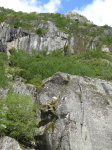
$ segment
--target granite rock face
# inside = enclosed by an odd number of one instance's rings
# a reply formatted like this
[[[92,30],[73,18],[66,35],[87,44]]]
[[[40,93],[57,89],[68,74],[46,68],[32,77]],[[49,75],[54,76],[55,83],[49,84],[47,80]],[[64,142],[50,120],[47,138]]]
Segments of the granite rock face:
[[[94,32],[98,31],[100,30],[95,27],[91,28],[92,29],[87,29],[87,28],[83,26],[79,26],[77,30],[74,32],[76,32],[74,36],[73,35],[69,36],[67,33],[60,31],[59,30],[52,22],[48,21],[47,20],[47,24],[39,24],[38,28],[40,27],[44,28],[48,28],[48,32],[44,34],[37,34],[30,32],[32,31],[27,31],[19,27],[15,26],[11,28],[9,25],[4,22],[0,25],[0,52],[7,52],[8,55],[10,55],[10,51],[12,48],[21,49],[25,50],[27,53],[30,53],[32,49],[34,49],[38,51],[42,51],[46,49],[46,47],[48,47],[48,51],[53,50],[57,48],[64,50],[64,46],[67,45],[69,51],[70,49],[71,53],[76,53],[85,52],[92,49],[96,49],[97,45],[98,37],[96,36],[89,36],[85,34],[88,32],[88,34]],[[102,51],[105,52],[112,52],[112,44],[109,45],[101,46]],[[101,32],[104,32],[104,35],[112,34],[112,29],[105,29],[105,30]],[[75,15],[66,13],[64,14],[67,18],[67,15],[73,16]],[[84,19],[84,17],[80,17],[83,19]],[[76,18],[77,16],[77,15],[75,16]]]
[[[69,48],[72,54],[73,53],[80,53],[87,52],[89,50],[96,49],[97,40],[98,40],[96,36],[94,39],[91,37],[86,37],[86,39],[82,37],[84,36],[79,37],[75,36],[74,37],[73,35],[70,39],[69,44]],[[102,46],[102,51],[104,51],[104,49]],[[108,46],[107,47],[109,50]]]
[[[6,136],[2,137],[0,139],[0,150],[22,150],[19,145],[17,141],[16,140]]]
[[[111,150],[112,148],[112,106],[112,83],[103,80],[86,77],[82,77],[58,72],[51,77],[51,79],[44,84],[44,89],[39,93],[39,97],[37,97],[37,101],[42,105],[46,104],[46,106],[53,101],[55,101],[54,107],[54,111],[57,118],[52,118],[52,121],[46,125],[43,129],[43,147],[39,149],[45,150],[43,149],[50,150],[100,150]],[[41,126],[39,130],[42,130]],[[55,97],[55,100],[52,99]],[[37,95],[38,96],[38,92]]]
[[[83,23],[86,22],[90,24],[94,24],[91,22],[84,16],[79,15],[77,12],[65,12],[67,13],[63,13],[62,16],[64,16],[64,17],[72,19],[74,21],[78,21]]]
[[[31,149],[27,148],[29,149],[22,148],[22,146],[20,146],[20,144],[14,139],[7,136],[3,136],[5,137],[1,137],[0,140],[0,150],[33,150],[35,149]]]
[[[43,81],[40,87],[36,88],[26,85],[20,81],[16,81],[16,82],[13,86],[16,92],[18,93],[24,94],[24,93],[32,95],[33,99],[40,105],[40,110],[37,116],[39,122],[39,126],[38,131],[35,135],[36,142],[38,150],[97,150],[111,150],[112,148],[112,89],[112,83],[104,80],[87,77],[84,77],[58,72],[51,77]],[[3,139],[0,142],[1,145],[4,146]]]
[[[69,35],[63,32],[48,32],[47,34],[38,35],[25,30],[19,27],[15,26],[13,28],[9,27],[10,26],[5,23],[3,23],[0,28],[0,49],[1,53],[3,51],[9,53],[9,51],[13,48],[19,49],[23,49],[27,52],[29,53],[32,49],[36,49],[36,50],[40,51],[44,50],[46,46],[48,46],[48,50],[53,50],[57,48],[59,48],[63,49],[64,45],[68,43],[67,39]],[[51,31],[54,29],[56,31],[59,30],[53,26],[51,22],[48,22],[48,25],[50,25],[50,31]]]
[[[44,31],[45,33],[47,28],[47,32],[52,32],[59,31],[59,30],[55,25],[55,24],[50,21],[47,21],[45,24],[45,22],[41,20],[41,22],[36,20],[34,21],[32,21],[32,25],[36,27],[33,28],[36,29],[40,28],[44,29]]]

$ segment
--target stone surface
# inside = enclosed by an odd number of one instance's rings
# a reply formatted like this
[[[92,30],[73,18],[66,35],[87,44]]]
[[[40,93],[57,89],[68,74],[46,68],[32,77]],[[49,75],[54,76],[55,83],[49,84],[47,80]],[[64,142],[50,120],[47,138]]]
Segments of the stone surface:
[[[32,22],[32,25],[37,26],[33,28],[36,29],[41,28],[45,31],[43,32],[46,32],[46,28],[48,33],[51,32],[59,31],[59,30],[55,25],[54,23],[50,21],[46,21],[46,22],[41,20],[41,22],[36,20]]]
[[[112,82],[105,81],[103,80],[86,77],[81,77],[58,72],[58,73],[54,74],[50,80],[45,83],[45,87],[40,94],[42,96],[37,98],[38,103],[43,104],[47,103],[51,103],[52,100],[51,95],[57,97],[57,101],[54,106],[55,114],[57,118],[54,122],[54,120],[47,125],[46,130],[44,127],[43,145],[45,146],[41,149],[52,150],[107,150],[112,150],[112,130],[111,132],[112,126]],[[44,94],[46,89],[46,95]],[[42,133],[42,127],[41,130]]]
[[[3,136],[5,137],[1,137],[0,140],[0,150],[22,150],[20,147],[20,146],[16,140],[11,138],[7,136]]]
[[[30,84],[23,84],[25,83],[21,81],[21,77],[20,79],[15,79],[17,80],[13,83],[10,82],[7,88],[3,89],[4,88],[0,88],[0,98],[4,98],[7,94],[7,93],[9,89],[11,85],[16,93],[31,95],[34,101],[36,100],[36,96],[38,96],[34,93],[36,93],[36,89],[34,85]]]
[[[32,95],[37,102],[40,106],[41,111],[39,113],[37,118],[39,119],[39,126],[38,130],[35,134],[37,149],[42,150],[101,150],[111,150],[112,148],[112,89],[112,83],[104,80],[87,77],[84,77],[58,72],[51,77],[43,81],[41,86],[35,89],[29,85],[29,86],[19,81],[16,81],[13,86],[16,92],[18,92],[22,94],[26,93]],[[4,142],[0,142],[1,146],[5,146]],[[5,150],[4,148],[0,150]],[[11,140],[8,141],[11,143]]]
[[[23,49],[27,52],[29,52],[33,49],[39,50],[40,51],[44,50],[46,46],[48,46],[48,50],[53,50],[57,48],[59,48],[63,49],[64,45],[68,43],[67,40],[68,36],[69,35],[63,32],[53,32],[58,30],[55,26],[54,27],[52,22],[48,21],[48,25],[46,27],[50,26],[49,27],[49,32],[46,34],[38,35],[17,27],[15,25],[13,28],[9,27],[10,26],[5,23],[2,24],[0,28],[0,51],[6,52],[7,50],[8,52],[13,48],[19,49]]]
[[[103,45],[101,48],[103,53],[104,52],[109,53],[110,51],[108,46],[106,45]]]
[[[77,12],[68,12],[64,13],[61,15],[67,18],[69,17],[71,19],[75,21],[78,21],[83,23],[86,22],[90,24],[94,24],[91,22],[84,16],[79,15]]]
[[[81,37],[73,36],[70,38],[69,44],[69,48],[72,54],[73,53],[80,53],[87,52],[89,50],[95,49],[96,48],[96,44],[98,39],[96,36],[93,40],[93,37],[91,37],[87,36],[86,39],[82,36]]]
[[[5,137],[0,137],[0,150],[36,150],[34,149],[24,148],[14,139],[7,136],[3,136]]]
[[[46,47],[48,47],[48,51],[53,50],[57,48],[63,49],[64,51],[64,46],[65,44],[68,45],[68,50],[72,51],[70,52],[72,53],[76,53],[85,52],[92,49],[96,49],[98,38],[98,36],[94,37],[95,36],[89,36],[88,34],[93,32],[93,35],[97,30],[98,32],[100,31],[99,27],[94,27],[90,28],[90,29],[84,26],[79,26],[74,36],[70,36],[66,33],[58,30],[58,29],[55,25],[55,24],[48,20],[46,24],[42,23],[40,23],[38,27],[47,28],[47,33],[43,34],[36,34],[29,31],[27,31],[19,27],[15,26],[11,28],[9,25],[3,22],[0,26],[0,52],[7,52],[8,55],[10,55],[10,51],[12,48],[21,49],[25,50],[27,53],[30,53],[32,49],[36,49],[38,51],[42,51],[46,49]],[[78,16],[74,13],[64,13],[65,17],[69,16],[76,17],[80,17],[82,20],[85,19],[85,18],[79,15]],[[106,47],[108,48],[101,47],[102,51],[108,51],[112,52],[112,44],[111,44]],[[105,35],[110,34],[112,34],[112,29],[105,29],[102,33],[104,32]],[[35,21],[32,23],[36,23]],[[87,35],[85,34],[88,33]]]

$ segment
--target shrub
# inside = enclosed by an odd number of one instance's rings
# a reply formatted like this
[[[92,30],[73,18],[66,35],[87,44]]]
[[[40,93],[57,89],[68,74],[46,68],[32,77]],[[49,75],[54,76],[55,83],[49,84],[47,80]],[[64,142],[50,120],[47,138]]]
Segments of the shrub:
[[[106,24],[103,26],[101,26],[105,29],[112,28]]]
[[[7,85],[8,81],[8,79],[6,75],[5,70],[4,64],[7,63],[8,59],[7,54],[5,53],[0,52],[0,87],[4,87],[3,88]]]
[[[15,25],[19,26],[18,27],[22,25],[23,24],[19,21],[15,21],[14,24]]]
[[[30,83],[37,86],[38,87],[42,81],[42,79],[41,75],[36,75],[34,78],[29,81]]]
[[[63,55],[63,50],[58,48],[54,49],[56,50],[51,51],[51,53],[50,53],[52,57],[62,57]]]
[[[38,34],[43,34],[44,33],[42,28],[39,28],[34,31]]]
[[[25,139],[25,138],[34,140],[33,135],[37,127],[38,122],[36,116],[37,105],[35,105],[32,103],[32,99],[31,97],[27,95],[17,94],[13,92],[12,93],[12,88],[8,93],[8,95],[0,101],[0,134],[6,133],[5,134],[11,137],[13,137],[17,139]]]

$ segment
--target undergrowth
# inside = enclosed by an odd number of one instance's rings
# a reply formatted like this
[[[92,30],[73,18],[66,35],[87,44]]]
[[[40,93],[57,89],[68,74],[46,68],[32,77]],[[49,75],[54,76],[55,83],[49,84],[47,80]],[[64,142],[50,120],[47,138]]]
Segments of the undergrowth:
[[[96,50],[92,50],[87,52],[83,54],[68,55],[64,56],[61,49],[57,49],[53,51],[48,54],[44,53],[47,51],[39,52],[35,51],[35,55],[33,55],[34,51],[34,49],[32,54],[27,54],[25,51],[21,50],[16,51],[14,48],[11,52],[12,54],[10,58],[10,63],[9,63],[11,67],[18,67],[22,70],[18,73],[18,76],[20,76],[25,79],[26,83],[31,83],[37,86],[39,86],[42,80],[51,76],[55,73],[57,72],[61,72],[68,73],[74,75],[86,76],[104,79],[108,80],[112,80],[112,68],[111,64],[109,64],[112,62],[112,56],[102,52],[100,49]],[[106,62],[101,60],[108,60],[110,63]]]

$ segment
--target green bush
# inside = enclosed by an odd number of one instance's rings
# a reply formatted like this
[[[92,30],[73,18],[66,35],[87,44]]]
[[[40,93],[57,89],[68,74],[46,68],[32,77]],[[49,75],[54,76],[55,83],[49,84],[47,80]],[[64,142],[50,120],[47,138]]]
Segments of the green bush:
[[[30,83],[37,86],[38,87],[42,81],[42,79],[41,75],[35,75],[35,77],[29,81]]]
[[[110,45],[112,42],[112,35],[108,34],[110,35],[102,36],[104,35],[99,35],[98,37],[97,46],[101,47],[103,45]]]
[[[102,26],[105,30],[106,29],[111,28],[111,27],[105,24],[106,25]]]
[[[7,74],[6,76],[4,64],[8,62],[8,58],[6,53],[4,53],[0,52],[0,87],[4,87],[3,88],[7,85],[8,81]]]
[[[39,28],[34,31],[38,34],[43,34],[44,32],[42,28]]]
[[[62,57],[63,55],[63,50],[58,48],[56,48],[56,49],[50,52],[50,55],[53,57]]]
[[[100,63],[100,59],[106,59],[112,62],[112,56],[110,56],[107,54],[102,52],[101,49],[94,50],[88,51],[87,52],[83,54],[71,55],[70,51],[68,51],[66,56],[65,58],[63,50],[59,49],[56,49],[47,54],[47,50],[46,48],[45,52],[39,52],[34,50],[31,54],[28,54],[24,51],[20,50],[12,52],[12,54],[10,58],[11,64],[12,67],[14,63],[15,67],[16,66],[20,67],[21,71],[20,72],[20,76],[22,76],[26,81],[27,82],[31,83],[37,86],[40,84],[41,80],[42,80],[51,76],[55,73],[59,71],[71,74],[73,75],[88,76],[100,78],[104,79],[103,78],[105,77],[109,79],[107,80],[111,80],[112,76],[111,74],[112,68],[112,66],[108,64],[103,63],[102,60]],[[100,73],[96,72],[95,71],[96,68],[99,72]]]
[[[23,24],[19,21],[15,21],[14,24],[15,25],[19,26],[18,27],[22,25]]]
[[[12,91],[7,93],[9,94],[4,98],[0,100],[0,134],[4,134],[17,139],[23,139],[21,140],[28,139],[34,140],[34,133],[37,128],[38,122],[36,116],[36,112],[38,109],[37,105],[35,105],[31,102],[33,101],[31,97],[27,95],[17,94],[13,92]]]

